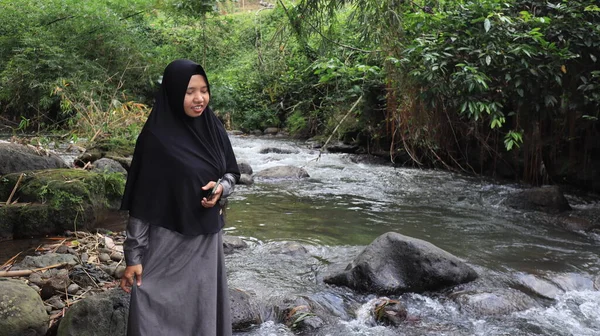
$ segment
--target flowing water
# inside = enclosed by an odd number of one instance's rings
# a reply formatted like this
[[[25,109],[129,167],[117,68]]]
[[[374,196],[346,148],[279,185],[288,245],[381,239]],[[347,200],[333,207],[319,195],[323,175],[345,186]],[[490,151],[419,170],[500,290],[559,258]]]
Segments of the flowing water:
[[[397,168],[384,164],[363,163],[353,155],[320,153],[303,144],[287,140],[235,136],[232,142],[237,158],[249,162],[255,172],[274,166],[291,165],[305,168],[311,177],[300,181],[259,181],[250,186],[237,186],[228,206],[226,231],[247,238],[251,243],[251,249],[227,257],[230,285],[252,292],[266,304],[283,297],[305,296],[330,311],[335,320],[319,331],[320,335],[600,335],[600,294],[594,281],[600,272],[600,236],[593,234],[570,232],[551,222],[553,217],[541,213],[518,211],[500,204],[509,195],[520,190],[518,185],[497,184],[490,181],[442,171]],[[511,280],[532,275],[552,281],[562,289],[553,300],[525,311],[486,317],[462,311],[459,305],[443,295],[407,294],[397,297],[405,304],[412,319],[399,329],[374,325],[369,313],[375,296],[366,296],[324,284],[321,278],[330,263],[347,263],[379,235],[390,231],[425,240],[463,259],[479,272],[481,285],[487,288],[509,287]],[[574,213],[600,213],[600,203],[592,198],[567,194]],[[268,322],[255,329],[237,335],[293,335],[284,325]],[[277,252],[286,241],[298,242],[308,249],[308,254],[295,257]],[[294,154],[260,153],[261,149],[273,147],[288,150]]]
[[[237,158],[249,162],[255,172],[274,166],[291,165],[305,168],[311,177],[303,180],[256,181],[252,186],[238,185],[230,199],[225,230],[230,234],[244,237],[251,247],[227,256],[229,285],[252,293],[265,307],[283,298],[306,297],[327,311],[332,320],[313,335],[513,335],[600,335],[600,262],[600,236],[592,233],[570,232],[553,223],[554,217],[537,212],[518,211],[502,205],[502,200],[522,187],[442,171],[401,168],[361,161],[360,157],[344,154],[319,153],[302,142],[273,138],[230,136]],[[477,270],[480,276],[478,283],[482,288],[508,288],[518,278],[533,276],[551,281],[560,289],[553,300],[546,300],[530,309],[511,313],[488,316],[468,312],[443,293],[416,294],[410,293],[389,298],[401,300],[406,305],[410,319],[400,328],[377,326],[370,314],[376,296],[358,294],[346,289],[324,284],[322,278],[331,263],[347,263],[378,236],[390,231],[425,240],[461,258]],[[598,198],[567,194],[574,213],[597,219],[600,209]],[[285,325],[268,321],[253,329],[234,334],[248,336],[294,335]],[[292,255],[280,253],[287,241],[304,245],[309,253]],[[287,149],[294,154],[260,153],[263,148]],[[274,312],[264,310],[263,316],[267,321]]]

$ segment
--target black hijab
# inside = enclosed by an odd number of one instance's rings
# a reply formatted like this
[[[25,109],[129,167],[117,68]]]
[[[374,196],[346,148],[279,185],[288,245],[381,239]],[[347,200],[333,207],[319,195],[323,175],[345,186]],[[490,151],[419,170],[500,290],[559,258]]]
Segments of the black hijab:
[[[205,72],[201,66],[189,60],[176,60],[169,64],[164,71],[162,84],[156,96],[153,108],[137,140],[132,162],[125,188],[121,209],[129,211],[130,216],[143,220],[152,225],[156,225],[188,235],[194,235],[215,233],[221,230],[224,224],[219,203],[212,208],[205,208],[201,205],[202,195],[202,187],[210,181],[215,181],[227,173],[233,174],[238,181],[240,175],[236,160],[227,134],[222,124],[207,105],[200,116],[193,118],[185,115],[183,103],[190,78],[197,74],[204,76],[210,93],[210,86]]]

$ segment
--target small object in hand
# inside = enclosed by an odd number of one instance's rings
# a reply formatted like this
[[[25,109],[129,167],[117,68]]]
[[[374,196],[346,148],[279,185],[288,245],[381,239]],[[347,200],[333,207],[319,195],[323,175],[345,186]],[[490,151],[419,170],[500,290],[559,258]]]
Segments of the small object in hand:
[[[221,178],[219,178],[216,182],[212,189],[210,189],[206,197],[207,200],[211,198],[216,192],[219,185],[221,181]]]

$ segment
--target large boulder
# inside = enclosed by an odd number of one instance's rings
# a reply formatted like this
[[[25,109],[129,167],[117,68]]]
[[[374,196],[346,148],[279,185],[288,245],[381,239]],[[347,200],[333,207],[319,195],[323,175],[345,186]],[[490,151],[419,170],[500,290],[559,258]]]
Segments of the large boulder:
[[[283,166],[277,166],[265,169],[253,175],[257,178],[264,179],[301,179],[309,177],[309,175],[305,169],[288,165]]]
[[[125,183],[125,177],[121,174],[100,174],[78,169],[52,169],[54,170],[31,171],[24,173],[23,177],[16,192],[13,196],[13,200],[19,200],[17,204],[0,207],[0,235],[7,235],[11,229],[15,238],[55,234],[62,234],[65,230],[82,229],[90,229],[94,222],[107,209],[116,209],[120,204]],[[0,179],[0,201],[8,199],[21,173],[3,175]]]
[[[127,171],[122,164],[112,159],[106,158],[101,158],[101,159],[94,161],[92,171],[100,173],[120,173],[127,176]]]
[[[245,291],[235,288],[230,288],[229,291],[231,311],[232,325],[232,330],[245,330],[262,323],[262,320],[258,308],[251,295]]]
[[[61,321],[58,329],[57,336],[79,336],[83,335],[106,336],[113,336],[126,335],[129,307],[129,294],[117,289],[90,296],[74,304],[67,312]]]
[[[441,289],[447,287],[475,280],[478,275],[474,270],[456,257],[426,241],[409,237],[393,232],[388,232],[378,237],[369,245],[342,271],[335,271],[325,277],[324,281],[331,284],[349,287],[361,292],[374,293],[382,295],[397,294],[408,292],[422,292]]]
[[[512,208],[529,211],[534,210],[552,213],[556,213],[571,210],[571,208],[559,186],[543,186],[543,187],[527,189],[509,196],[504,202],[504,204]]]
[[[245,160],[238,160],[238,167],[241,175],[242,174],[246,174],[251,175],[253,174],[253,170],[250,164],[250,163]]]
[[[48,323],[48,316],[43,303],[40,297],[33,288],[21,281],[12,279],[0,278],[0,335],[5,336],[42,336],[46,334]]]
[[[20,172],[32,170],[50,169],[57,168],[68,168],[67,164],[57,155],[35,147],[13,143],[0,142],[0,175]]]

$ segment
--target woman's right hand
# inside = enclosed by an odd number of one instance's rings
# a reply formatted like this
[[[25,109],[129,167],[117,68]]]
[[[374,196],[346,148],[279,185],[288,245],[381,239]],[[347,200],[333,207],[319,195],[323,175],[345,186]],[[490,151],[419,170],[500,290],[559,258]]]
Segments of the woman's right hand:
[[[126,268],[120,282],[120,286],[125,292],[130,293],[132,287],[134,282],[134,275],[136,279],[138,288],[142,283],[142,264],[137,264],[139,265],[127,266]]]

